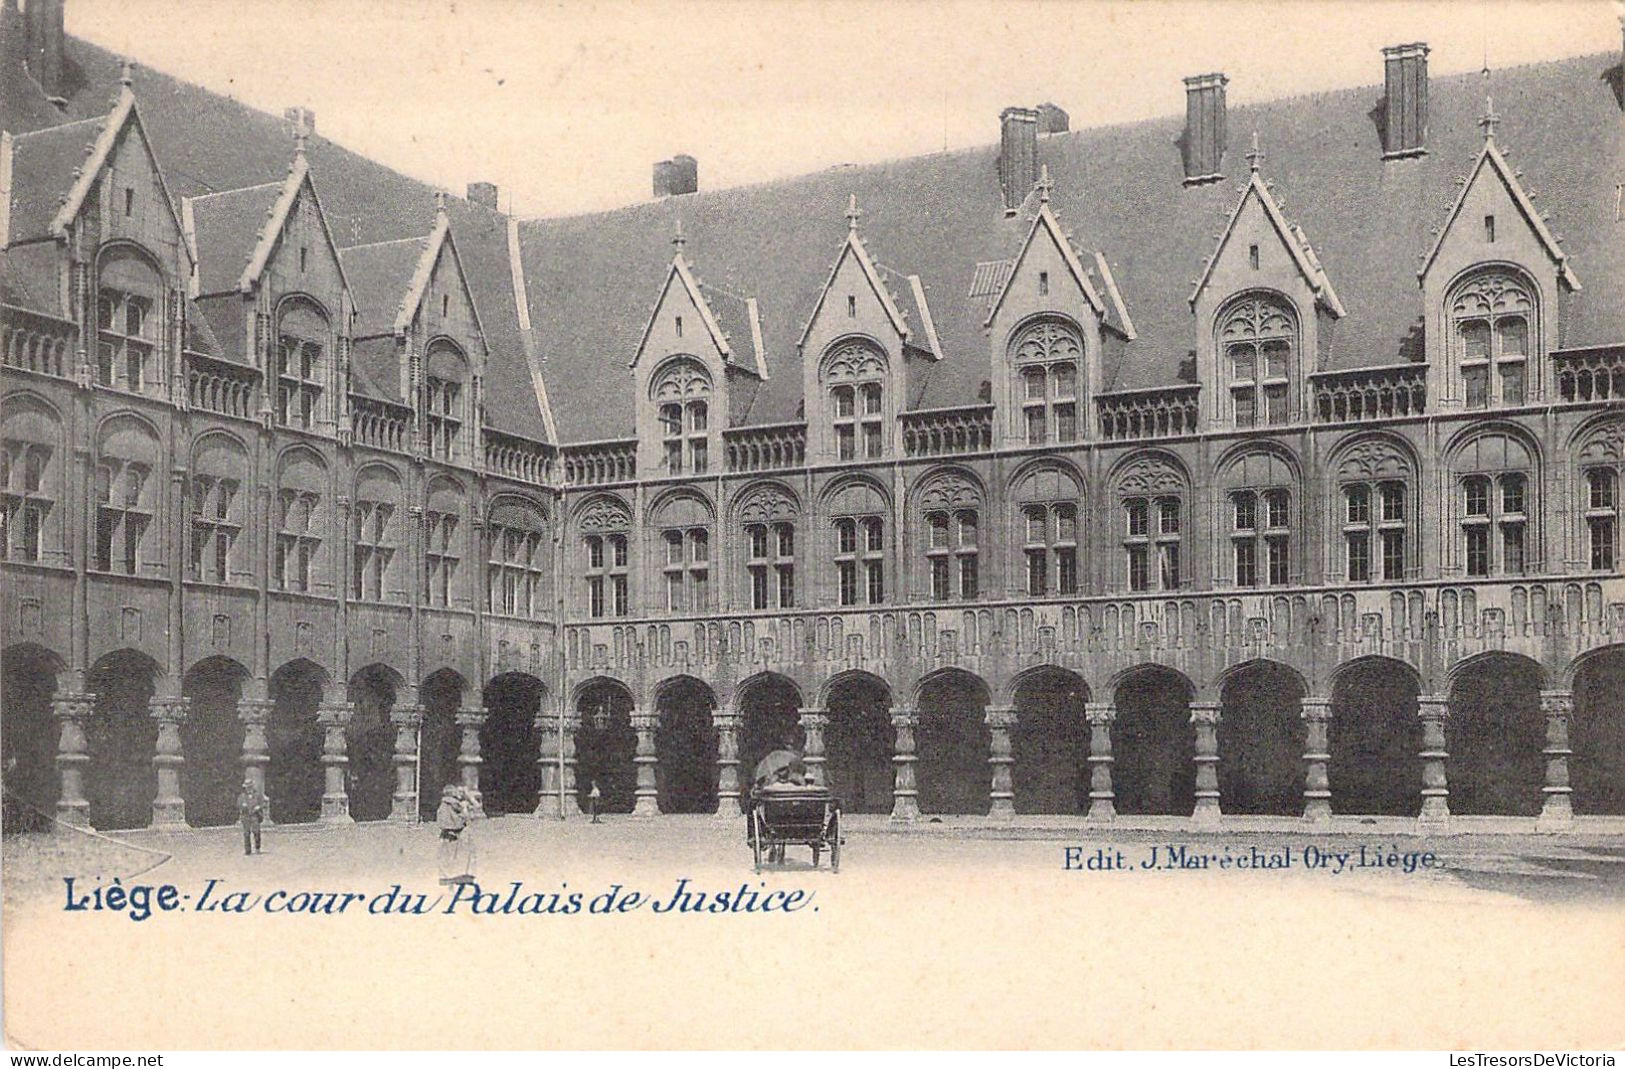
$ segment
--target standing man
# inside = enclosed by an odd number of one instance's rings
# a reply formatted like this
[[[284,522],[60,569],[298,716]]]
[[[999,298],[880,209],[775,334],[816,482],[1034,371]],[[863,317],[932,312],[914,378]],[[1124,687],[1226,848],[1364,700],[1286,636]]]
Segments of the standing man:
[[[239,818],[242,828],[244,855],[261,852],[261,831],[267,800],[253,779],[245,779],[238,797]]]

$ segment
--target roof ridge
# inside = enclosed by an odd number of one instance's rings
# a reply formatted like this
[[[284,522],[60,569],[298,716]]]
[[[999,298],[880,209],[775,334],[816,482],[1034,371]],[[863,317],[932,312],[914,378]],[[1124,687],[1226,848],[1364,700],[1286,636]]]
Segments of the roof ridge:
[[[85,118],[57,124],[21,133],[10,133],[14,143],[40,135],[58,133],[71,127],[83,125],[104,123],[111,112],[90,116]]]
[[[218,190],[213,192],[194,195],[183,199],[195,202],[213,198],[262,190],[269,188],[279,188],[285,183],[285,179],[272,181],[225,190]]]
[[[340,254],[356,251],[374,249],[385,246],[410,243],[422,245],[433,233],[432,229],[425,234],[381,241],[344,246],[339,249]]]

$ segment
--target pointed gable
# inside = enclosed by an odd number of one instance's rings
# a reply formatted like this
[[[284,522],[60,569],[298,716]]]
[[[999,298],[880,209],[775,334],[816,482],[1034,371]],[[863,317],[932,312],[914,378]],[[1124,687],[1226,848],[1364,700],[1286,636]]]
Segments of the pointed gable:
[[[1258,164],[1260,158],[1255,139],[1250,177],[1188,299],[1193,310],[1216,274],[1223,272],[1234,278],[1245,278],[1250,271],[1259,271],[1264,278],[1277,273],[1268,270],[1263,263],[1241,265],[1238,261],[1250,258],[1254,245],[1262,250],[1266,241],[1274,244],[1320,306],[1337,319],[1347,314],[1302,227],[1288,222],[1269,186],[1262,178]]]
[[[238,289],[245,295],[261,284],[269,270],[278,274],[277,292],[299,291],[314,292],[327,291],[335,297],[350,290],[338,249],[311,177],[302,143],[270,209],[238,281]]]
[[[414,269],[394,322],[395,334],[405,334],[417,324],[422,326],[427,335],[448,335],[467,347],[482,365],[488,345],[484,326],[459,253],[448,215],[442,210],[437,213],[436,224]]]
[[[1106,306],[1050,206],[1046,195],[1039,206],[1020,250],[991,304],[984,325],[992,326],[1013,287],[1019,286],[1027,274],[1035,274],[1042,269],[1036,263],[1043,261],[1042,271],[1059,282],[1062,273],[1047,270],[1052,264],[1063,268],[1064,274],[1084,297],[1095,314],[1099,316],[1105,314]]]
[[[798,347],[805,347],[827,306],[832,294],[856,299],[861,294],[878,305],[899,341],[907,344],[912,336],[908,323],[895,298],[877,268],[857,230],[857,210],[854,202],[848,209],[850,223],[848,233],[829,275],[819,294],[798,341]],[[855,313],[849,317],[846,311],[837,311],[835,315],[848,318],[858,318]]]

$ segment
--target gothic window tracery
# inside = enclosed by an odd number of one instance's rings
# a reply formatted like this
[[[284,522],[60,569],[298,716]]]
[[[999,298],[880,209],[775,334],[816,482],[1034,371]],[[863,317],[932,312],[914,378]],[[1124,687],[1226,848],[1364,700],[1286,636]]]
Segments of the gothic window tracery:
[[[194,580],[224,584],[231,582],[238,540],[245,525],[247,495],[242,490],[246,468],[246,457],[240,446],[218,435],[205,441],[194,458],[191,494],[192,521],[189,577]]]
[[[836,346],[825,358],[821,367],[821,378],[829,391],[831,420],[837,459],[844,460],[880,458],[885,452],[884,382],[887,370],[885,358],[873,345],[859,341],[849,341]]]
[[[276,354],[276,419],[282,425],[307,430],[314,429],[322,418],[322,401],[326,376],[330,329],[325,315],[311,302],[301,299],[285,301],[278,317]]]
[[[582,535],[582,557],[587,613],[594,618],[627,616],[630,612],[629,593],[630,550],[629,545],[630,516],[624,506],[602,497],[588,505],[576,523]]]
[[[1052,442],[1069,443],[1078,439],[1078,381],[1083,352],[1081,336],[1069,325],[1057,319],[1044,319],[1023,328],[1011,346],[1011,366],[1016,377],[1015,394],[1021,409],[1026,444],[1037,445]]]
[[[1489,268],[1474,273],[1454,289],[1449,306],[1451,322],[1450,336],[1460,373],[1465,407],[1472,409],[1525,404],[1529,390],[1533,329],[1537,309],[1532,288],[1515,273],[1503,268]]]
[[[979,556],[980,494],[967,478],[955,472],[948,472],[928,479],[919,493],[919,506],[926,532],[925,554],[929,575],[930,598],[935,601],[974,600],[979,596],[980,561]]]
[[[495,615],[529,618],[545,603],[546,575],[549,566],[545,519],[534,506],[510,498],[493,507],[486,529],[488,594],[490,611]]]
[[[1182,569],[1183,515],[1188,488],[1183,475],[1169,462],[1157,456],[1144,456],[1130,463],[1119,476],[1117,483],[1122,512],[1122,543],[1124,550],[1127,587],[1132,591],[1175,590],[1183,583]]]
[[[1292,419],[1290,383],[1295,372],[1298,327],[1295,313],[1282,299],[1268,294],[1251,294],[1229,304],[1221,315],[1218,332],[1222,381],[1227,382],[1231,414],[1236,427],[1285,424]]]
[[[160,373],[159,361],[154,357],[161,333],[163,286],[159,271],[141,254],[129,246],[118,246],[104,253],[99,266],[97,301],[97,376],[99,384],[138,393]]]
[[[1625,470],[1625,421],[1615,420],[1604,423],[1588,436],[1579,450],[1578,467],[1581,482],[1579,488],[1580,523],[1583,541],[1578,551],[1590,570],[1600,572],[1617,572],[1620,566],[1619,542],[1620,534],[1620,489]]]
[[[738,509],[746,546],[746,579],[750,605],[752,609],[791,608],[796,605],[796,506],[782,490],[770,485],[747,492]]]
[[[1343,574],[1350,582],[1397,581],[1405,579],[1413,550],[1411,533],[1414,472],[1409,460],[1388,441],[1374,439],[1361,441],[1344,453],[1337,475]]]
[[[656,406],[661,431],[663,464],[670,474],[680,474],[686,470],[694,474],[704,474],[709,468],[708,446],[710,406],[712,387],[711,377],[697,360],[682,358],[670,362],[657,372],[650,386],[651,400]]]
[[[459,348],[448,341],[440,340],[432,344],[425,359],[425,409],[424,416],[427,453],[433,458],[449,461],[459,459],[462,453],[460,438],[466,419],[466,407],[469,401],[468,366],[466,358]]]

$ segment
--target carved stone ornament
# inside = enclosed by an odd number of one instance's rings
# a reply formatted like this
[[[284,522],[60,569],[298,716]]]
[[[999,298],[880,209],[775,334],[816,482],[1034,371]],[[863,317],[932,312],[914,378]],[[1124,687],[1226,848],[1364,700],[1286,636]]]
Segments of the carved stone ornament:
[[[599,497],[590,502],[579,515],[578,528],[585,533],[619,532],[630,530],[630,511],[625,504],[613,498]]]

